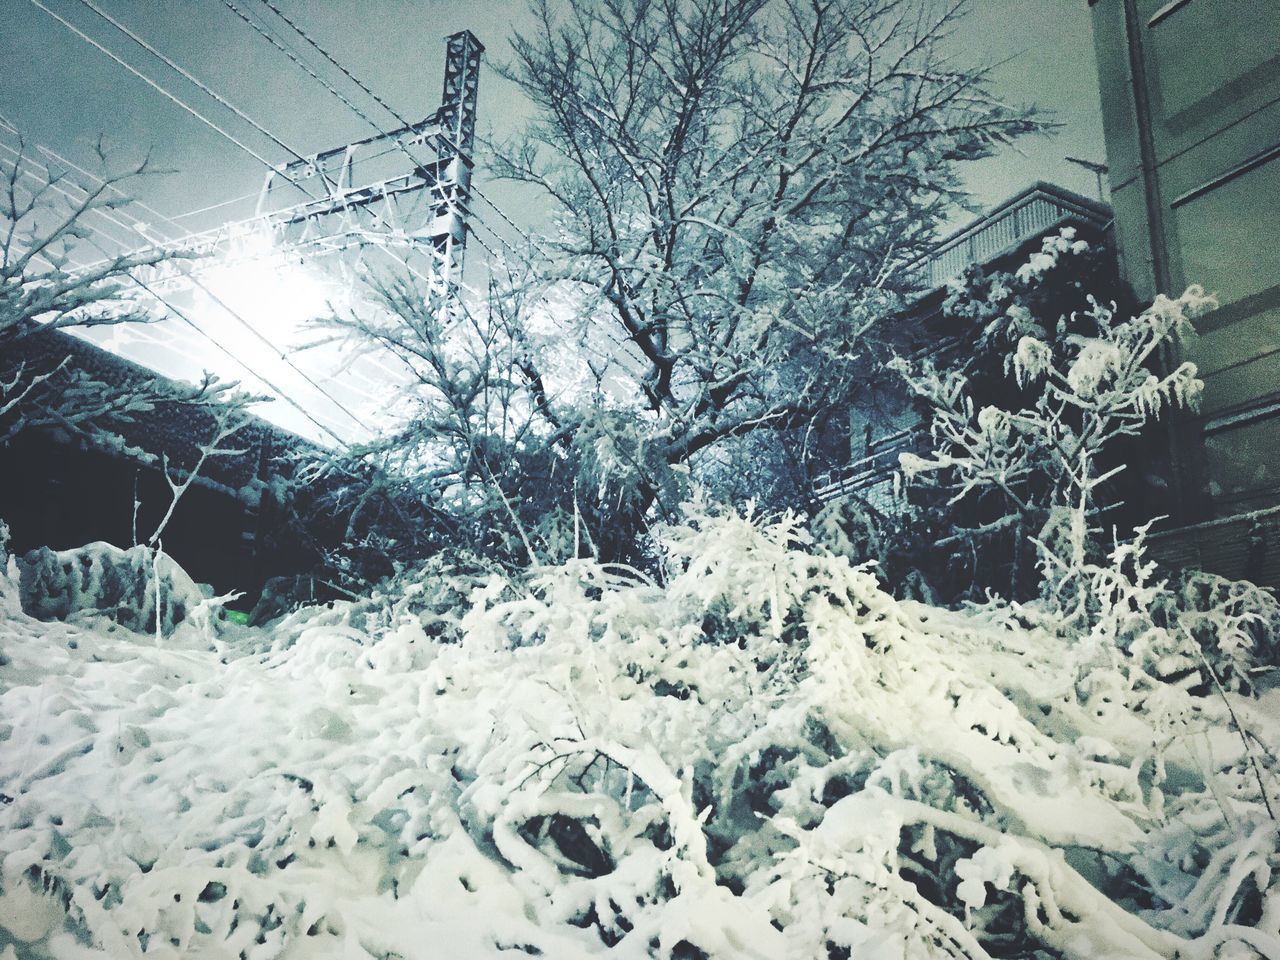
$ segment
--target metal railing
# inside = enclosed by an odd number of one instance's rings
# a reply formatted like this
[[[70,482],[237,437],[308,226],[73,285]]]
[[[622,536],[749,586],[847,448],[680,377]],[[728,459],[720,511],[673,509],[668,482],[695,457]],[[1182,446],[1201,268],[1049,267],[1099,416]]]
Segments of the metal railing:
[[[908,268],[908,276],[916,288],[924,292],[937,289],[972,265],[987,262],[1031,239],[1073,222],[1083,222],[1102,228],[1111,218],[1111,210],[1106,205],[1047,183],[1037,183],[944,240],[930,253]]]
[[[890,435],[873,442],[873,449],[860,459],[852,461],[827,476],[814,490],[815,498],[822,502],[828,502],[838,497],[854,494],[873,500],[895,499],[893,489],[893,478],[898,468],[898,455],[904,452],[913,452],[918,444],[919,431],[908,429]],[[869,491],[872,487],[877,488],[874,494]]]

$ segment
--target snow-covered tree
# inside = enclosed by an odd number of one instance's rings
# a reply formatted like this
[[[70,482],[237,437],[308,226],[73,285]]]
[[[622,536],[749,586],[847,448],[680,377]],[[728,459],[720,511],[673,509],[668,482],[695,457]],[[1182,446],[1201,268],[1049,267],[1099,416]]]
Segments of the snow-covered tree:
[[[749,0],[608,0],[536,5],[537,28],[513,40],[514,57],[502,71],[534,105],[534,117],[519,137],[495,147],[494,173],[536,187],[555,225],[486,310],[437,331],[413,304],[398,303],[403,321],[378,336],[425,374],[447,418],[437,427],[464,451],[473,496],[490,500],[492,527],[506,527],[520,552],[541,546],[530,526],[557,514],[562,532],[577,518],[603,554],[626,552],[647,517],[673,518],[689,477],[732,474],[764,487],[759,460],[734,445],[758,433],[804,432],[837,414],[871,361],[870,333],[889,312],[903,283],[895,271],[925,249],[945,208],[961,195],[954,167],[1040,125],[1027,111],[1005,107],[987,92],[985,71],[948,60],[943,43],[964,5],[930,0]],[[559,491],[548,505],[526,478],[550,474]],[[504,475],[488,457],[499,448],[522,466]],[[476,390],[503,393],[481,413]]]
[[[116,445],[111,427],[165,399],[197,403],[215,400],[211,379],[190,389],[159,380],[106,384],[63,360],[43,363],[24,362],[23,341],[63,330],[151,321],[155,313],[139,300],[129,274],[174,255],[153,250],[136,253],[105,254],[93,241],[91,229],[94,215],[126,209],[130,200],[120,187],[145,172],[145,165],[82,184],[37,162],[20,148],[17,158],[4,168],[0,191],[0,446],[27,428],[57,427],[75,435]],[[105,168],[110,162],[100,143],[97,156]],[[77,256],[95,262],[77,266]]]
[[[417,561],[446,541],[479,552],[495,553],[525,562],[535,555],[561,554],[529,529],[557,511],[550,455],[552,414],[538,415],[535,405],[548,403],[545,392],[522,378],[527,354],[522,330],[511,322],[520,290],[510,286],[477,305],[424,289],[418,277],[407,274],[370,276],[364,301],[346,313],[327,318],[328,327],[358,348],[394,357],[404,385],[387,399],[388,409],[398,414],[399,425],[381,436],[333,454],[307,476],[347,479],[333,485],[321,508],[347,517],[347,573],[359,579],[388,569],[354,559],[365,541],[375,543],[384,560]]]

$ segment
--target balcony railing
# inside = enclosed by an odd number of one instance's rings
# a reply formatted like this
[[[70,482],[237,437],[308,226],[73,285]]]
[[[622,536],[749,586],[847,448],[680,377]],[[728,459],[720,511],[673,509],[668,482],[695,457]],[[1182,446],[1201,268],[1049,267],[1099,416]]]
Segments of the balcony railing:
[[[1034,239],[1071,225],[1087,225],[1103,232],[1113,217],[1108,205],[1042,181],[1033,185],[942,241],[933,251],[908,268],[908,277],[922,296],[940,288],[973,264],[988,264]],[[863,458],[851,462],[821,480],[813,493],[823,503],[844,496],[856,496],[886,513],[902,505],[899,486],[895,481],[900,453],[916,450],[924,439],[916,425],[873,441]],[[926,350],[932,354],[954,348],[954,341],[943,339],[932,342]]]
[[[898,469],[899,455],[904,452],[915,452],[921,439],[917,429],[906,429],[874,441],[867,455],[835,471],[819,483],[814,492],[816,498],[823,503],[839,497],[854,494],[884,512],[888,512],[898,497],[894,476]]]
[[[972,265],[988,262],[1030,240],[1063,226],[1079,223],[1091,224],[1102,230],[1111,219],[1110,207],[1048,183],[1037,183],[944,240],[930,253],[908,269],[908,275],[921,293],[937,289]]]

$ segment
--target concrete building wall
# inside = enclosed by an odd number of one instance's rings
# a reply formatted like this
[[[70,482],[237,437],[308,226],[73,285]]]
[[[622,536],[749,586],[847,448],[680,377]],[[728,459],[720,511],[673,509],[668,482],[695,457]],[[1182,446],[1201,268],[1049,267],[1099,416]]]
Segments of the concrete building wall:
[[[1190,551],[1212,569],[1223,550],[1235,557],[1239,544],[1217,543],[1239,524],[1209,523],[1280,505],[1280,0],[1091,0],[1116,233],[1123,273],[1143,300],[1197,282],[1218,296],[1220,307],[1197,323],[1197,336],[1184,347],[1185,358],[1195,362],[1206,385],[1202,407],[1197,416],[1180,419],[1171,433],[1181,514],[1177,519],[1198,542]],[[1280,524],[1269,531],[1280,555]],[[1238,577],[1241,569],[1220,571]]]

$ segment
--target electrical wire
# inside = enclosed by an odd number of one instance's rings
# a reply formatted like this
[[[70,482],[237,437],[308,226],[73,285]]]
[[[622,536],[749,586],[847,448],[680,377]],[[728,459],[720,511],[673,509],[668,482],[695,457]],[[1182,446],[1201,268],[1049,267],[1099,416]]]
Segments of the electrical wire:
[[[116,28],[207,94],[300,160],[306,161],[300,154],[250,117],[177,64],[157,50],[136,34],[107,14],[89,0],[79,0],[82,4]],[[39,0],[29,0],[36,6],[76,35],[90,44],[172,101],[214,129],[274,172],[277,168],[261,156],[164,88],[157,82],[148,77],[67,21],[53,12]],[[201,289],[216,303],[229,313],[253,335],[276,353],[313,387],[356,423],[362,426],[364,422],[302,370],[280,349],[194,276],[187,274],[186,278]],[[181,319],[247,371],[267,385],[289,403],[297,408],[310,420],[341,442],[341,438],[329,428],[325,427],[293,401],[290,397],[212,337],[174,305],[159,294],[149,285],[131,274],[131,279],[150,295],[168,308]],[[231,2],[223,0],[223,4],[323,86],[361,119],[367,123],[382,136],[389,136],[376,122],[308,67],[296,56],[272,38]],[[269,4],[278,16],[293,28],[301,36],[385,109],[407,126],[407,122],[334,58],[277,8]],[[138,228],[130,226],[98,208],[96,212],[121,229],[141,233]],[[84,174],[102,182],[92,174],[48,149],[41,147],[40,149]],[[176,220],[145,204],[139,203],[140,207],[181,229]],[[385,251],[407,268],[412,269],[406,260],[397,257],[389,251]],[[121,196],[128,196],[111,184],[106,184],[111,190]],[[398,140],[395,147],[406,153],[417,162]],[[493,251],[477,237],[478,242],[493,256]],[[4,119],[4,124],[17,133],[17,128]],[[113,243],[120,244],[119,238],[111,238]],[[374,156],[385,155],[388,150]],[[239,199],[247,199],[250,195]],[[71,196],[62,190],[65,195]],[[225,205],[233,200],[220,205]]]
[[[472,184],[469,191],[474,193],[484,202],[497,213],[504,222],[513,229],[527,242],[536,249],[545,253],[531,235],[519,226],[492,200],[481,190]]]
[[[497,256],[491,248],[481,238],[481,237],[472,230],[468,230],[467,234],[470,238],[474,239],[489,256],[496,259]]]
[[[514,254],[518,252],[514,245],[489,225],[476,213],[472,211],[467,218],[468,236],[473,237],[492,256],[496,256],[491,249],[479,237],[475,232],[474,226],[480,226],[503,247]]]
[[[357,416],[341,401],[318,383],[289,357],[288,353],[271,341],[269,337],[254,326],[242,314],[216,294],[195,275],[186,274],[186,278],[226,312],[268,349],[280,357],[280,359],[318,392],[359,426],[364,426],[366,422]],[[93,212],[130,234],[136,232],[136,228],[132,228],[122,220],[97,206]],[[74,202],[76,198],[72,197],[68,191],[54,187]]]
[[[200,326],[178,307],[130,271],[127,275],[133,282],[238,365],[273,391],[283,400],[296,409],[311,422],[335,439],[340,445],[347,446],[346,441],[331,428],[321,422],[283,390],[237,355]],[[16,162],[9,161],[18,173],[47,186],[76,203],[82,202],[49,176],[42,178],[32,172],[21,170]],[[364,424],[330,394],[299,370],[313,387],[359,424]],[[253,331],[252,327],[230,307],[204,288],[225,309]],[[96,212],[118,226],[128,229],[126,225],[100,208],[93,208]],[[100,229],[88,224],[88,229],[117,244],[119,240],[108,235]],[[110,259],[110,255],[99,245],[98,250]],[[297,369],[282,352],[281,358]]]
[[[409,121],[388,104],[350,70],[309,35],[301,26],[288,16],[271,0],[260,1],[331,64],[395,118],[403,126],[411,126]],[[221,0],[225,5],[276,48],[287,56],[342,102],[381,136],[389,137],[389,133],[353,104],[253,21],[230,0]],[[530,244],[541,251],[536,242],[479,189],[472,186],[468,192],[473,191]],[[514,253],[515,249],[501,234],[491,228],[473,211],[469,211],[496,239]],[[472,232],[472,236],[491,257],[496,257],[494,251]],[[416,165],[417,159],[397,140],[397,145]],[[456,152],[462,152],[456,145],[448,141]]]
[[[302,162],[307,162],[304,156],[96,5],[92,0],[78,1],[196,86]],[[275,172],[277,167],[159,85],[48,8],[39,0],[28,0],[33,4],[171,100],[211,127]],[[225,6],[338,99],[359,118],[384,137],[389,133],[272,36],[230,0],[221,0]],[[301,27],[269,0],[261,0],[265,5],[336,68],[406,127],[411,124],[318,43]],[[473,185],[470,189],[528,242],[536,247],[536,242],[481,190]],[[250,198],[253,194],[246,195],[176,216],[188,217]],[[176,220],[140,203],[143,208],[177,226]],[[501,235],[489,228],[490,232],[509,249],[513,249]],[[417,162],[398,141],[396,146]],[[493,251],[479,241],[492,256]]]
[[[306,162],[306,158],[299,152],[232,103],[153,46],[129,28],[104,11],[92,0],[79,0],[79,2],[194,85],[224,107],[243,120],[299,161]]]
[[[33,5],[64,26],[73,33],[103,53],[132,74],[145,82],[155,90],[212,129],[227,140],[268,168],[274,171],[277,167],[259,153],[163,87],[163,86],[143,73],[46,6],[41,0],[27,0]]]
[[[280,52],[338,99],[361,119],[375,130],[384,134],[379,125],[331,84],[325,80],[292,51],[287,48],[267,30],[254,20],[231,0],[221,0],[222,4]]]
[[[211,343],[232,360],[264,384],[282,399],[297,410],[309,421],[334,439],[341,447],[349,447],[347,441],[330,427],[319,420],[269,379],[257,371],[209,334],[182,311],[140,279],[132,277],[135,283],[174,314],[180,320],[189,326]]]
[[[37,150],[66,168],[105,186],[109,191],[139,208],[148,212],[159,218],[172,224],[180,230],[185,230],[176,220],[144,202],[133,197],[122,190],[114,183],[107,182],[102,178],[46,146],[39,144],[34,144]],[[0,126],[4,126],[22,141],[22,135],[17,127],[0,116]],[[5,144],[0,144],[12,153],[22,156],[21,152]]]
[[[136,206],[173,225],[181,233],[164,238],[163,242],[172,245],[181,246],[199,238],[201,234],[191,232],[177,222],[177,218],[166,214],[120,190],[114,183],[106,183],[107,189]],[[104,183],[102,178],[53,150],[43,145],[35,144],[36,149],[63,166],[99,183]],[[256,194],[247,194],[242,197],[178,216],[187,216],[251,197]],[[194,282],[196,273],[210,267],[199,267],[193,264],[190,269],[180,275]],[[11,123],[0,117],[0,126],[4,126],[21,139],[20,131]],[[0,143],[1,147],[16,155],[23,155],[11,146]],[[150,241],[137,226],[130,226],[129,229]],[[390,149],[382,152],[363,159],[371,160],[390,152]],[[251,218],[238,223],[253,223],[257,218]]]
[[[381,126],[274,37],[231,0],[222,0],[223,5],[286,57],[339,100],[355,115],[371,127],[381,136],[390,136]],[[198,87],[300,160],[306,161],[301,155],[182,68],[104,12],[89,0],[79,1]],[[274,172],[277,168],[155,82],[47,8],[40,0],[28,0],[135,75],[244,149]],[[405,126],[411,126],[408,122],[342,64],[269,0],[263,0],[264,4],[306,42],[344,75]],[[196,278],[188,274],[188,278],[244,325],[254,336],[262,340],[312,385],[357,423],[363,423],[300,369],[280,350]],[[534,244],[534,240],[477,187],[474,191],[510,226],[529,242]],[[473,210],[472,215],[479,224],[509,249],[513,249],[506,239],[493,229]],[[472,236],[491,257],[497,257],[493,249],[472,231]],[[408,269],[412,269],[406,259],[397,257],[383,246],[385,252]],[[416,163],[417,161],[402,143],[396,141],[395,146]],[[176,220],[143,205],[147,209],[178,227]],[[237,201],[231,200],[204,209],[212,209]],[[151,295],[159,297],[149,286],[142,285]],[[176,308],[162,300],[173,309],[178,313]],[[251,194],[237,199],[247,199]],[[118,225],[128,227],[113,219]]]
[[[407,127],[413,125],[371,89],[367,86],[280,9],[272,0],[260,0],[263,4],[292,29],[307,43],[354,84],[385,110],[403,126]]]
[[[274,13],[299,36],[345,76],[386,110],[403,126],[410,126],[409,121],[392,108],[350,70],[312,38],[305,30],[289,17],[271,0],[261,0],[262,4]],[[478,188],[471,185],[468,191],[476,194],[533,247],[546,255],[534,239],[520,227],[492,200]],[[382,136],[390,136],[384,129],[361,111],[355,109],[352,104],[312,71],[307,70],[310,75],[338,97],[360,118],[370,125]],[[468,213],[500,243],[513,253],[517,252],[510,242],[486,223],[475,210]],[[296,58],[245,17],[230,0],[221,0],[224,4],[237,13],[275,46],[296,62]],[[496,253],[472,230],[471,235],[492,258],[496,258]],[[403,145],[397,142],[397,146],[417,164],[417,159],[413,157]],[[446,142],[461,156],[462,150],[447,137]]]
[[[391,134],[309,67],[294,53],[237,7],[232,0],[222,0],[223,4],[278,50],[284,54],[368,125],[381,137],[391,139]],[[284,13],[270,0],[261,0],[270,9],[301,38],[320,53],[325,59],[386,110],[404,127],[412,127],[411,123],[391,107],[335,57],[321,46],[301,27]],[[391,149],[399,149],[416,167],[419,161],[398,138]],[[460,157],[463,151],[442,133],[441,137]]]
[[[164,217],[171,222],[188,219],[251,199],[261,195],[261,188],[247,193],[198,208]]]
[[[180,226],[177,221],[187,219],[260,196],[262,191],[258,189],[238,196],[202,207],[171,215],[156,214],[176,226]],[[388,148],[366,156],[358,156],[352,159],[351,164],[353,168],[362,164],[371,162],[395,151],[395,147]]]

